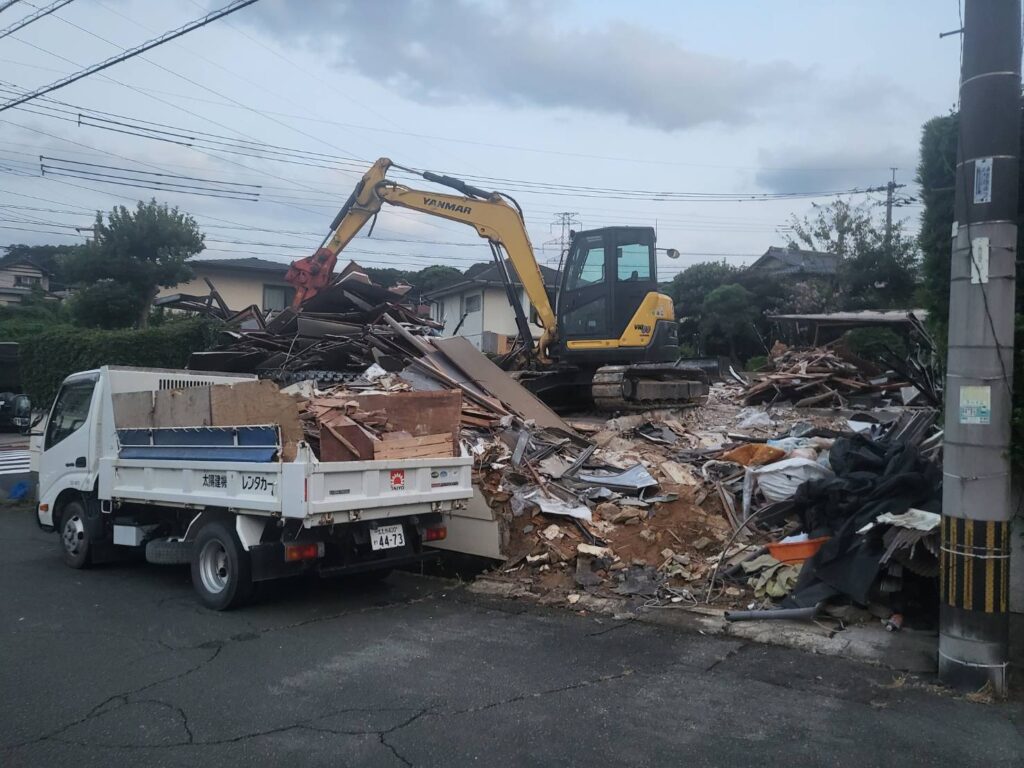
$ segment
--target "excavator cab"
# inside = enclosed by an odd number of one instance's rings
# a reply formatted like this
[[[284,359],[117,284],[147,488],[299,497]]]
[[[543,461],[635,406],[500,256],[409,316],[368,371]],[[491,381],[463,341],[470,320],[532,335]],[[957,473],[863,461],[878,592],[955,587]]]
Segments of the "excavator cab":
[[[652,227],[605,227],[574,233],[562,271],[556,307],[558,338],[553,354],[560,360],[577,364],[595,363],[672,362],[678,358],[678,335],[671,300],[658,292],[655,231]]]

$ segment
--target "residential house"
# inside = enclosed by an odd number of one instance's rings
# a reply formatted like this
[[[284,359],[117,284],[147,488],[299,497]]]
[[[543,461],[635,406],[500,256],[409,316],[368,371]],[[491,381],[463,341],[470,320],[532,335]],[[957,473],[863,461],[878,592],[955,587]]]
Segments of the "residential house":
[[[477,349],[489,353],[501,353],[507,350],[509,341],[517,336],[515,314],[508,300],[506,290],[496,264],[472,273],[466,280],[424,294],[423,298],[432,304],[431,316],[434,320],[444,323],[443,336],[459,335],[469,339]],[[542,329],[510,262],[505,261],[518,300],[529,318],[534,338],[539,338]],[[544,266],[539,266],[550,296],[557,285],[557,271]]]
[[[50,274],[33,263],[27,260],[16,260],[0,264],[0,305],[20,304],[24,297],[31,294],[35,291],[49,292],[50,284]]]
[[[255,305],[264,310],[279,310],[289,306],[294,296],[294,287],[285,281],[288,263],[253,257],[222,259],[193,259],[188,262],[195,276],[192,280],[161,290],[158,296],[167,296],[175,294],[207,295],[210,291],[205,279],[211,281],[229,308],[236,311]]]
[[[808,277],[830,279],[836,277],[842,258],[838,254],[792,248],[770,247],[765,253],[746,269],[751,272],[763,273],[765,276],[795,278]]]

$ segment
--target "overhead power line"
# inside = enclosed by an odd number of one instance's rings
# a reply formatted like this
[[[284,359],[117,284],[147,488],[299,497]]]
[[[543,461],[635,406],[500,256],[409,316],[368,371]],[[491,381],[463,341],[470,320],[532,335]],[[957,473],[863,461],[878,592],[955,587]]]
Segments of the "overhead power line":
[[[197,177],[186,176],[177,174],[153,172],[74,160],[40,155],[41,164],[46,161],[75,166],[83,166],[150,176],[163,177],[169,177],[179,180],[185,180],[214,185],[223,185],[235,187],[250,188],[243,191],[249,194],[258,194],[261,187],[257,185],[239,182],[223,181]]]
[[[37,113],[81,125],[215,153],[220,153],[348,173],[364,171],[371,161],[226,136],[79,106],[54,99],[43,99],[47,104],[35,105],[58,114]],[[507,192],[563,197],[596,198],[650,202],[764,202],[836,197],[879,191],[885,188],[855,188],[840,190],[771,192],[710,192],[604,187],[452,173],[472,182],[490,185]],[[401,170],[395,169],[395,178],[406,176]],[[407,177],[419,180],[417,175]]]
[[[49,5],[38,9],[33,13],[21,19],[17,22],[0,31],[0,40],[15,32],[50,14],[64,6],[69,4],[74,0],[57,0]],[[0,8],[1,12],[14,3],[7,3]]]
[[[57,90],[86,77],[101,71],[177,38],[255,3],[258,0],[236,0],[228,5],[167,33],[82,70],[29,93],[21,97],[0,105],[0,113],[48,93]]]

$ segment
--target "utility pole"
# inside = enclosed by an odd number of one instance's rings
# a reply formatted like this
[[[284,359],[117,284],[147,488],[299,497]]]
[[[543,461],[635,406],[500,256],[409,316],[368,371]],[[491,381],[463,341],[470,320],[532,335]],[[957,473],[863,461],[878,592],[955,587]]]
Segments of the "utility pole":
[[[1013,358],[1020,128],[1021,0],[966,0],[960,87],[960,109],[951,270],[947,377],[945,392],[945,428],[943,506],[941,533],[939,675],[944,683],[962,689],[977,689],[989,683],[998,696],[1006,692],[1009,636],[1008,581],[1011,506],[1009,453]]]
[[[885,204],[886,208],[886,220],[884,242],[884,249],[887,256],[891,258],[893,254],[892,249],[893,208],[908,202],[907,198],[896,199],[895,194],[896,190],[901,189],[907,185],[895,183],[895,176],[897,168],[891,166],[892,178],[884,188],[873,188],[866,191],[880,191],[884,189],[887,195]]]
[[[573,227],[580,225],[579,212],[558,212],[554,216],[554,221],[551,226],[560,230],[558,240],[560,244],[560,259],[563,258],[571,238],[570,233]]]
[[[886,186],[887,193],[886,206],[885,248],[886,255],[892,257],[892,212],[894,200],[894,194],[897,187],[895,180],[895,176],[896,168],[891,168],[892,173],[892,177]]]
[[[557,237],[544,243],[545,246],[550,244],[559,243],[558,273],[560,273],[567,252],[568,246],[571,240],[571,233],[574,227],[579,227],[581,223],[578,212],[572,212],[565,211],[554,214],[554,221],[550,224],[550,229],[553,233],[556,229],[560,232]]]

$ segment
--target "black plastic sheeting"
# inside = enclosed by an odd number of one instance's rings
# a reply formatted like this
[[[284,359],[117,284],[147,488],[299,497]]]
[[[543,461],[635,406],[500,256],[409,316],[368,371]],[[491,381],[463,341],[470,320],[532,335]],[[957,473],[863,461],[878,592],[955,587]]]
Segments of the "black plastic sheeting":
[[[830,452],[830,462],[836,477],[809,481],[801,485],[793,499],[794,507],[810,537],[831,536],[815,556],[805,562],[793,591],[783,602],[784,607],[807,607],[842,594],[861,604],[868,604],[872,586],[882,566],[880,562],[885,550],[881,530],[875,529],[861,536],[855,532],[884,512],[901,513],[912,507],[938,510],[941,498],[941,473],[938,467],[921,457],[916,446],[900,442],[874,442],[862,436],[838,437]]]

